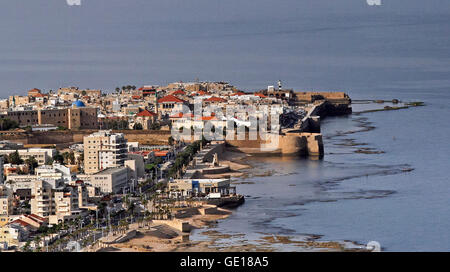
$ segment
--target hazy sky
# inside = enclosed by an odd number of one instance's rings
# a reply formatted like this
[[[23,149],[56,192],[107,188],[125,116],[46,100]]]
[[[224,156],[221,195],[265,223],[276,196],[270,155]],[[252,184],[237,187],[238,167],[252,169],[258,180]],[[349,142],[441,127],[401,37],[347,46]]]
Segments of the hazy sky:
[[[0,96],[4,97],[12,93],[23,93],[30,88],[55,89],[64,86],[109,89],[124,85],[163,84],[174,81],[211,80],[229,81],[245,90],[253,90],[275,84],[281,78],[286,86],[298,89],[329,89],[342,90],[410,84],[411,79],[441,85],[449,84],[447,79],[450,69],[450,0],[382,0],[382,6],[376,7],[367,6],[366,0],[109,0],[82,0],[81,7],[68,6],[65,0],[8,0],[1,3],[0,16]]]

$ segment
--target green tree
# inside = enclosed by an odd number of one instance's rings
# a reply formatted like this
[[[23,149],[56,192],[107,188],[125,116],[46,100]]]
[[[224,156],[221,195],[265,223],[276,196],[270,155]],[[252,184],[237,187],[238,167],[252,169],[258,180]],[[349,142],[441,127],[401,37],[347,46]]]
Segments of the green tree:
[[[32,156],[30,157],[25,160],[25,164],[27,164],[27,165],[30,170],[30,172],[34,174],[35,169],[38,165],[38,163],[34,156]]]
[[[19,164],[23,164],[23,161],[20,156],[17,150],[16,151],[10,154],[9,155],[8,161],[12,164],[19,165]]]
[[[64,164],[64,159],[63,155],[61,155],[59,151],[56,151],[56,153],[54,157],[53,158],[54,161],[60,164]]]
[[[49,165],[53,165],[54,160],[52,159],[54,158],[51,158],[44,164]]]
[[[169,146],[170,144],[172,146],[174,143],[174,139],[171,135],[168,139]]]
[[[65,152],[62,154],[63,158],[63,164],[69,164],[69,153],[67,152]]]
[[[19,125],[16,121],[6,118],[4,119],[0,119],[0,130],[9,130],[14,129],[19,127]]]
[[[151,130],[160,130],[161,126],[158,122],[155,122],[151,124]]]

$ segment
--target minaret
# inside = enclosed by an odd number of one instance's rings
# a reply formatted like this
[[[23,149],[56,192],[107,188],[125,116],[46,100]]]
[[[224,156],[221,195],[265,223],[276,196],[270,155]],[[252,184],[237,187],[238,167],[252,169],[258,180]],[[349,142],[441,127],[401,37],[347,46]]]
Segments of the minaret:
[[[159,118],[158,111],[158,100],[157,91],[155,88],[155,105],[154,103],[155,107],[155,112]]]
[[[282,87],[281,80],[278,80],[278,91],[281,91],[282,89]]]

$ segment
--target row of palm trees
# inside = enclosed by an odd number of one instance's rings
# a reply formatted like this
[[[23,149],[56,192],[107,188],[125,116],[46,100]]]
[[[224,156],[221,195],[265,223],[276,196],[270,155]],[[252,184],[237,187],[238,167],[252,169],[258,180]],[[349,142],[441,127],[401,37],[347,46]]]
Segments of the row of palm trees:
[[[176,157],[175,161],[173,165],[169,170],[168,174],[170,178],[174,178],[181,177],[182,173],[186,166],[190,163],[194,156],[200,149],[200,148],[208,143],[208,142],[203,136],[202,140],[199,140],[194,142],[186,147],[184,151],[178,153]]]

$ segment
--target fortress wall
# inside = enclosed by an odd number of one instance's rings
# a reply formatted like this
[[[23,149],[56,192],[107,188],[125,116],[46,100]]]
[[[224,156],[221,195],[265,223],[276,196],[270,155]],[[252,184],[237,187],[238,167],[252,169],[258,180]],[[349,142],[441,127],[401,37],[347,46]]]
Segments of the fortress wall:
[[[284,135],[280,135],[278,143],[276,141],[272,142],[273,146],[273,150],[262,150],[263,144],[268,144],[267,142],[260,139],[256,140],[245,140],[239,141],[240,140],[226,141],[226,143],[233,148],[235,148],[244,153],[259,154],[271,154],[294,155],[307,156],[305,155],[318,156],[323,156],[324,152],[322,137],[321,133],[287,133]]]
[[[170,220],[153,220],[151,221],[155,224],[164,224],[176,229],[182,232],[189,232],[190,230],[190,226],[188,222],[186,221],[182,221],[178,219],[174,219]]]
[[[149,145],[166,144],[168,143],[168,139],[171,135],[169,131],[167,134],[155,134],[151,133],[143,134],[127,133],[125,134],[125,138],[130,142],[139,142],[140,144]]]
[[[305,137],[302,137],[297,134],[299,133],[291,133],[293,134],[288,134],[280,136],[280,141],[279,145],[282,154],[292,154],[307,155],[307,142]]]
[[[302,133],[302,137],[306,137],[307,145],[307,151],[310,156],[322,156],[324,155],[324,151],[322,135],[319,133]]]
[[[73,142],[73,134],[64,132],[52,131],[54,132],[34,132],[30,135],[27,137],[28,141],[28,144],[57,144],[68,143]]]
[[[349,100],[349,96],[344,92],[295,92],[295,95],[298,101],[307,101],[312,102],[314,96],[321,96],[327,100]]]
[[[83,142],[83,137],[97,131],[98,130],[65,130],[63,131],[35,132],[26,134],[26,133],[14,136],[8,135],[4,135],[0,137],[1,140],[9,140],[26,144],[65,144],[77,142]],[[124,133],[126,139],[131,142],[138,142],[141,144],[167,144],[170,136],[170,131],[143,131],[129,130],[112,131],[118,133]]]

